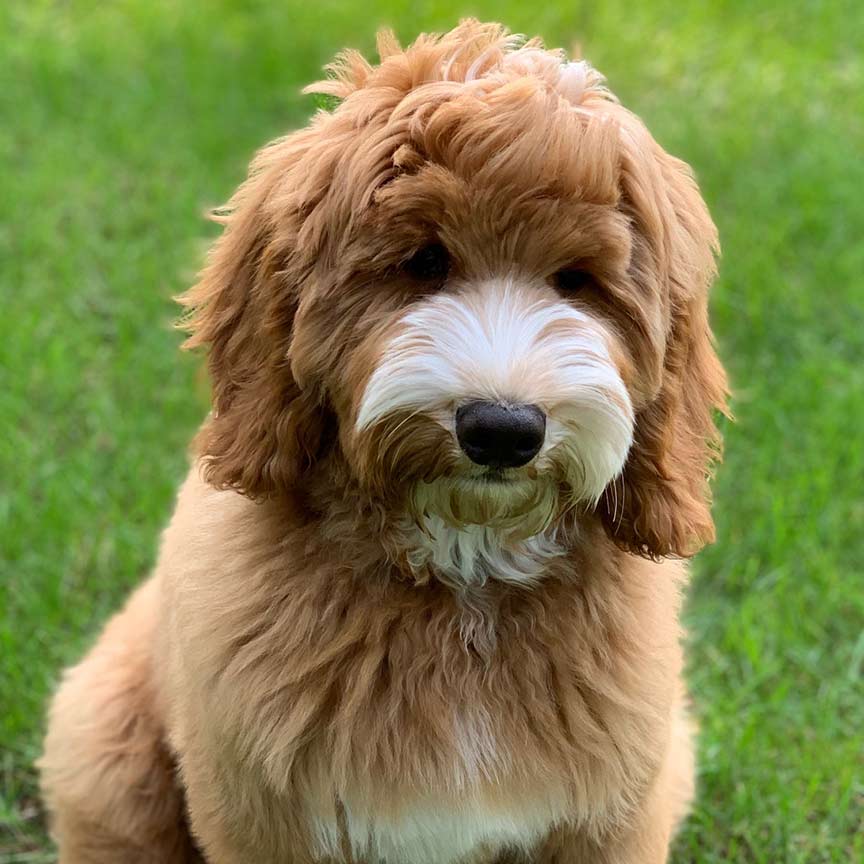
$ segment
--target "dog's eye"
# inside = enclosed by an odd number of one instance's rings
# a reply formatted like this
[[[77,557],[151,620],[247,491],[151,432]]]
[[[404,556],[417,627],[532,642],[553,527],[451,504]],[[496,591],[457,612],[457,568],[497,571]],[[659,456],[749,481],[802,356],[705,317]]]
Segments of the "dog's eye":
[[[555,273],[553,277],[553,282],[555,286],[562,294],[569,295],[574,295],[596,286],[596,281],[593,275],[587,270],[576,268],[565,268]]]
[[[439,243],[432,243],[415,252],[403,265],[404,270],[410,275],[418,280],[439,282],[444,280],[448,274],[450,267],[450,256],[445,247]]]

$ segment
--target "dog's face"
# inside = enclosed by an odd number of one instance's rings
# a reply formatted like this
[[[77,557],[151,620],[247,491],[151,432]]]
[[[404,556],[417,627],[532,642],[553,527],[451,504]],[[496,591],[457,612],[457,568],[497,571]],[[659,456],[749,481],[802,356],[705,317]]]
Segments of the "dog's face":
[[[549,534],[568,511],[596,511],[618,543],[644,555],[688,554],[711,534],[705,481],[715,437],[711,410],[724,404],[725,382],[711,344],[706,298],[713,271],[714,228],[685,165],[664,154],[638,120],[616,103],[587,64],[570,62],[532,42],[518,49],[499,27],[467,22],[441,39],[421,39],[405,52],[383,36],[381,65],[374,68],[352,53],[344,57],[333,80],[317,87],[343,100],[332,113],[321,113],[307,129],[264,148],[231,204],[228,226],[201,281],[186,300],[195,310],[192,344],[210,343],[215,410],[201,437],[211,481],[257,496],[280,494],[301,483],[315,461],[336,458],[358,488],[436,543],[445,534],[451,560],[494,537],[503,547]]]

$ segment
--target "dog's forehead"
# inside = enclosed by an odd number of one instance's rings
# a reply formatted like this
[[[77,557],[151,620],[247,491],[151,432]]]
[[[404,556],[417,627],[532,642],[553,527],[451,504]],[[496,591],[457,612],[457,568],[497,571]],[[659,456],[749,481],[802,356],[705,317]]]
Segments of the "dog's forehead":
[[[389,156],[394,176],[417,173],[436,165],[477,191],[508,196],[544,196],[551,199],[584,201],[597,204],[616,204],[620,196],[620,128],[613,115],[578,108],[528,75],[485,97],[472,91],[456,91],[445,101],[435,101],[433,88],[429,95],[429,111],[419,111],[412,124],[404,125],[398,108],[383,118],[382,127],[367,136],[359,132],[355,144],[360,150],[379,147],[382,136],[393,142]],[[427,169],[425,177],[436,183],[445,182],[442,173],[433,177]],[[423,87],[411,94],[422,101]]]
[[[431,105],[406,126],[399,109],[384,111],[378,123],[356,131],[347,160],[357,168],[349,174],[357,182],[376,186],[364,197],[372,218],[387,226],[387,230],[416,228],[421,234],[443,231],[462,243],[490,248],[508,235],[508,243],[524,242],[531,235],[545,234],[551,247],[566,248],[575,225],[589,244],[621,248],[627,245],[626,221],[619,208],[621,198],[618,124],[605,115],[575,110],[571,104],[532,78],[515,79],[487,102],[472,92],[454,88],[444,100],[433,86],[427,94],[422,86],[411,92],[416,106]]]

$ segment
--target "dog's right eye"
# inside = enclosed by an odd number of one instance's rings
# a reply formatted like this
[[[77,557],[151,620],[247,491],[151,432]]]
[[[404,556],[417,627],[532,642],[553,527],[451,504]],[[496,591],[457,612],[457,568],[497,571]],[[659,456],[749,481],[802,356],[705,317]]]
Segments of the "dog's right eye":
[[[589,289],[596,287],[596,281],[593,275],[588,271],[584,269],[576,267],[569,267],[559,271],[554,274],[553,281],[554,285],[560,292],[566,296],[575,296]]]
[[[409,275],[418,280],[429,282],[441,282],[447,277],[450,267],[450,257],[446,248],[441,243],[432,243],[418,250],[404,263],[403,268]]]

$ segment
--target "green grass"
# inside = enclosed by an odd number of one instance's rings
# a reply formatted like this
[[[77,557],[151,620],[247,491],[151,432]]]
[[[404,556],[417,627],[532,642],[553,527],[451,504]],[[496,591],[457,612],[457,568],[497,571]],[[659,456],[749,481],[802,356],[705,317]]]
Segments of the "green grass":
[[[717,482],[718,543],[699,558],[687,617],[691,633],[690,676],[702,724],[700,798],[676,848],[675,862],[848,862],[864,860],[864,589],[864,241],[864,6],[855,0],[744,3],[516,2],[323,3],[136,0],[109,3],[15,0],[0,8],[0,631],[0,863],[51,860],[34,800],[34,771],[46,699],[60,668],[80,655],[101,623],[152,563],[156,540],[184,468],[186,443],[206,407],[206,390],[193,359],[178,355],[171,297],[190,283],[212,229],[200,219],[205,208],[227,199],[255,146],[304,120],[313,106],[297,92],[344,43],[370,50],[376,25],[390,22],[406,40],[420,29],[447,27],[468,10],[568,46],[577,40],[625,102],[643,115],[662,143],[694,164],[720,229],[725,253],[713,307],[715,325],[734,385],[737,423],[727,427],[727,459]]]

